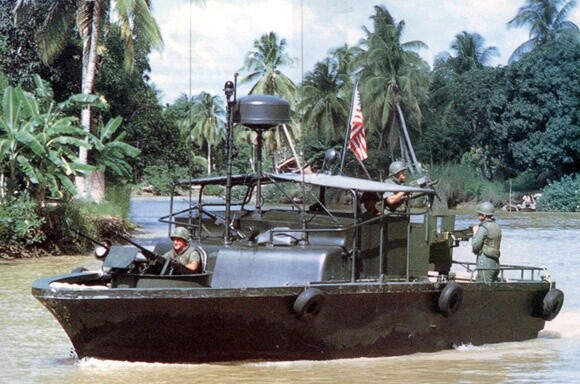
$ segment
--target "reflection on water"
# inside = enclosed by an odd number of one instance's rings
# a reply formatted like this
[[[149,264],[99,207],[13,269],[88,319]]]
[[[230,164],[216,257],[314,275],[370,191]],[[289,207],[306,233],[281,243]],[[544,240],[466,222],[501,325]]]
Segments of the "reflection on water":
[[[577,283],[580,273],[580,215],[543,214],[539,213],[499,213],[498,220],[503,229],[502,256],[506,264],[545,265],[566,295],[564,307],[556,319],[548,323],[538,339],[516,343],[507,343],[477,347],[460,345],[454,350],[398,357],[363,359],[352,359],[317,362],[244,362],[225,364],[202,364],[180,365],[115,362],[89,359],[78,362],[71,354],[71,343],[50,313],[30,296],[30,283],[39,277],[67,272],[78,266],[96,269],[100,264],[90,256],[61,257],[0,262],[0,356],[0,383],[129,383],[144,382],[167,383],[227,383],[345,383],[378,382],[411,383],[534,383],[575,382],[580,372],[577,361],[580,350],[580,287]],[[167,214],[167,198],[145,198],[132,202],[132,219],[144,226],[138,237],[154,236],[163,237],[167,234],[166,228],[157,222],[157,217]],[[468,243],[456,248],[455,259],[469,261],[474,259]],[[461,213],[457,221],[457,228],[477,224],[473,213]]]

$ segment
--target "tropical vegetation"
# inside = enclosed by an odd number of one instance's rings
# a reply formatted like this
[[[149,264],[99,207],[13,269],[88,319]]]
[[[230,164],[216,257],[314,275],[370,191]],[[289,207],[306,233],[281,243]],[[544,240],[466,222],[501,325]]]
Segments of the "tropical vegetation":
[[[82,53],[81,82],[82,94],[87,95],[93,94],[97,69],[99,40],[103,38],[105,31],[109,29],[113,20],[119,25],[120,36],[123,42],[124,52],[123,64],[126,71],[132,71],[135,66],[135,45],[140,44],[144,50],[148,51],[152,48],[161,49],[163,45],[160,31],[150,11],[150,1],[120,0],[97,0],[93,1],[75,0],[52,1],[48,2],[37,0],[18,0],[14,9],[16,19],[25,17],[33,13],[37,15],[44,15],[42,22],[37,24],[38,29],[35,34],[38,49],[44,63],[48,64],[68,46],[71,31],[77,32],[81,40]],[[77,192],[81,198],[89,198],[89,187],[83,174],[76,176]],[[87,133],[91,133],[91,108],[88,104],[81,110],[81,125]],[[79,159],[82,164],[88,164],[88,151],[86,146],[80,146],[79,151]],[[97,188],[94,184],[91,188]],[[114,14],[115,18],[110,17]]]
[[[420,171],[410,138],[409,130],[420,131],[422,116],[420,104],[425,97],[429,82],[428,65],[416,51],[427,46],[421,41],[401,42],[407,24],[402,21],[397,22],[384,6],[375,6],[375,15],[371,16],[373,23],[373,30],[365,29],[367,37],[362,44],[366,48],[361,56],[361,87],[363,91],[363,104],[367,106],[369,131],[376,130],[380,151],[383,144],[388,149],[391,158],[402,158],[414,166],[416,171]]]
[[[574,39],[578,37],[579,27],[567,19],[571,11],[576,7],[576,0],[526,0],[525,5],[518,9],[516,16],[508,22],[508,27],[515,28],[526,26],[530,29],[530,39],[519,46],[510,56],[509,63],[512,63],[518,60],[535,48],[544,44],[552,43],[571,38]]]
[[[342,154],[345,174],[369,173],[373,178],[384,179],[386,164],[395,159],[409,162],[414,177],[428,171],[451,206],[466,201],[488,199],[500,206],[506,199],[508,182],[516,192],[538,191],[544,194],[538,209],[579,211],[578,176],[580,162],[580,86],[576,68],[580,67],[580,33],[578,27],[567,19],[577,2],[560,0],[525,0],[507,27],[529,29],[531,38],[514,51],[507,66],[490,67],[491,59],[498,54],[497,48],[486,46],[484,36],[460,30],[449,44],[450,51],[439,54],[431,67],[419,54],[425,43],[405,40],[406,24],[383,6],[375,6],[363,39],[357,46],[339,45],[318,61],[299,83],[285,74],[297,62],[287,52],[288,41],[275,31],[259,35],[245,57],[240,58],[241,83],[251,84],[250,93],[275,95],[291,101],[292,123],[263,133],[267,149],[263,167],[274,169],[294,154],[289,148],[290,140],[299,147],[309,165],[318,168],[328,147]],[[147,186],[158,193],[166,193],[175,179],[225,173],[226,163],[226,101],[220,96],[202,92],[197,95],[184,95],[169,105],[159,103],[159,91],[149,83],[149,53],[163,46],[160,31],[150,12],[151,2],[130,0],[56,1],[10,0],[0,3],[0,91],[2,95],[0,122],[0,205],[3,215],[32,218],[16,226],[5,220],[0,223],[0,239],[8,244],[16,238],[28,246],[57,235],[46,226],[55,220],[49,211],[81,221],[80,209],[94,209],[91,199],[127,201],[108,191],[127,191],[127,185]],[[344,147],[355,86],[361,93],[368,157],[362,165]],[[233,168],[237,172],[256,167],[255,132],[235,128]],[[99,185],[108,193],[89,197],[82,181],[89,176]],[[78,225],[67,219],[58,221],[64,227]]]

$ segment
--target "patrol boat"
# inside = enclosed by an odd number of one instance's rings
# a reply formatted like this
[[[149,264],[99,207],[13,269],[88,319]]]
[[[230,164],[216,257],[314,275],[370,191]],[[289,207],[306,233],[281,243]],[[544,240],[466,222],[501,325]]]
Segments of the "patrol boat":
[[[129,240],[129,245],[115,246],[107,244],[97,247],[95,255],[104,262],[100,271],[80,271],[36,280],[32,285],[32,294],[54,315],[70,339],[78,357],[147,362],[190,363],[254,360],[313,360],[389,356],[438,351],[466,344],[477,345],[535,339],[546,323],[555,318],[563,305],[564,295],[541,267],[502,265],[498,282],[476,282],[476,264],[453,262],[453,248],[470,237],[470,229],[456,229],[454,215],[435,213],[431,206],[436,192],[427,179],[413,186],[402,186],[330,173],[333,151],[329,151],[323,172],[307,173],[300,166],[297,172],[276,173],[262,172],[259,161],[255,173],[233,175],[231,171],[233,123],[256,130],[259,159],[263,131],[289,120],[289,104],[283,99],[265,95],[254,95],[228,101],[229,156],[228,175],[182,182],[177,186],[199,191],[187,209],[175,212],[173,208],[161,221],[187,228],[204,264],[202,274],[160,275],[160,255],[170,248],[164,241],[150,250]],[[409,193],[415,201],[402,211],[392,212],[363,221],[359,202],[362,192],[401,192]],[[223,190],[226,199],[206,198],[205,193]]]

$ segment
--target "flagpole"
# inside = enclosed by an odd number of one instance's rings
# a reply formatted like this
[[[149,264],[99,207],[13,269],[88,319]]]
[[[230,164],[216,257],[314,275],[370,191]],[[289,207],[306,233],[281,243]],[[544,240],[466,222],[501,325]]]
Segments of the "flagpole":
[[[347,149],[350,136],[351,125],[351,121],[354,107],[354,103],[358,86],[358,78],[353,88],[352,94],[351,105],[349,115],[347,122],[347,126],[345,138],[343,148],[341,159],[341,164],[339,174],[342,175],[344,167]]]
[[[355,157],[361,167],[365,173],[368,179],[371,180],[373,180],[372,179],[368,171],[361,160],[356,156]]]

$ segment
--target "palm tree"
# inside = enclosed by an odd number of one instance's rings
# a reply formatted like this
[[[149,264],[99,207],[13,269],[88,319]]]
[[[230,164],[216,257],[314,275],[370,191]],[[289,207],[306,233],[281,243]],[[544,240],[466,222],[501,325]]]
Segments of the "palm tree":
[[[212,167],[211,156],[211,148],[221,142],[225,136],[225,108],[222,99],[218,96],[211,96],[208,92],[203,92],[192,99],[192,105],[191,116],[182,121],[180,125],[183,129],[188,127],[190,140],[195,143],[200,147],[207,146],[207,174],[211,174]]]
[[[82,73],[81,90],[83,94],[94,94],[94,82],[97,69],[99,40],[111,22],[110,15],[115,14],[115,22],[119,24],[125,47],[124,67],[128,70],[132,70],[134,63],[134,46],[137,41],[148,49],[162,50],[163,43],[160,31],[151,13],[151,0],[95,0],[91,1],[81,0],[63,0],[46,2],[42,0],[18,0],[15,10],[16,16],[22,16],[23,12],[40,7],[46,16],[37,33],[38,44],[44,61],[48,64],[63,48],[71,30],[78,32],[82,42]],[[89,107],[84,107],[81,112],[81,124],[88,134],[91,130],[91,111]],[[85,199],[89,198],[88,190],[85,177],[80,176],[76,181],[78,197]],[[87,164],[88,148],[80,148],[79,157],[82,163]],[[204,1],[191,0],[199,3]]]
[[[287,43],[286,39],[279,39],[275,32],[271,32],[261,36],[259,40],[255,40],[254,45],[255,50],[247,53],[243,68],[239,71],[245,71],[250,73],[240,80],[240,84],[251,82],[255,82],[249,93],[252,94],[266,94],[279,96],[287,100],[293,105],[296,94],[296,85],[285,75],[281,72],[280,68],[286,66],[290,66],[294,64],[296,60],[290,57],[286,51]],[[267,150],[272,154],[274,166],[277,166],[277,153],[282,146],[280,135],[276,126],[276,129],[265,132],[265,145]]]
[[[349,112],[352,87],[352,79],[354,71],[354,67],[358,53],[358,48],[350,48],[345,45],[332,51],[330,56],[323,61],[315,64],[314,70],[306,74],[300,89],[300,102],[297,109],[303,114],[303,124],[316,132],[319,137],[323,138],[322,142],[328,143],[330,138],[336,138],[344,135]]]
[[[450,48],[455,52],[455,56],[451,56],[448,52],[438,56],[438,60],[446,60],[455,73],[459,75],[473,69],[481,69],[490,63],[491,57],[499,56],[499,50],[495,47],[484,47],[485,40],[479,33],[470,33],[463,31],[455,36],[455,40],[451,43]]]
[[[363,51],[359,46],[349,47],[346,43],[344,45],[335,49],[330,52],[331,57],[337,62],[337,75],[339,79],[341,79],[344,84],[348,84],[350,88],[353,84],[352,79],[360,69],[359,65],[359,58]]]
[[[529,40],[520,45],[510,56],[509,63],[513,63],[532,50],[537,46],[566,37],[579,38],[580,34],[578,26],[570,21],[566,20],[569,14],[576,5],[576,0],[567,1],[563,0],[526,0],[525,6],[519,8],[515,17],[508,22],[508,27],[517,27],[528,26],[530,29]]]
[[[335,138],[340,136],[344,131],[344,126],[348,117],[348,99],[344,98],[343,88],[345,84],[338,74],[338,66],[336,61],[331,58],[326,58],[324,61],[316,63],[314,70],[306,74],[300,89],[301,100],[298,107],[303,114],[303,125],[316,132],[318,137]],[[323,142],[328,141],[323,139]]]
[[[400,42],[405,28],[404,20],[398,23],[384,6],[375,6],[375,15],[371,17],[374,27],[374,32],[369,31],[365,26],[366,38],[361,42],[367,49],[361,56],[361,64],[363,68],[361,76],[362,90],[362,102],[367,108],[370,123],[364,125],[371,129],[376,126],[381,132],[381,137],[387,135],[393,159],[395,157],[397,143],[400,147],[400,156],[409,155],[416,169],[420,172],[410,139],[404,112],[412,113],[411,126],[418,130],[421,122],[421,112],[418,101],[425,97],[428,85],[428,65],[414,50],[428,47],[421,41]]]
[[[290,57],[286,51],[287,43],[286,39],[279,39],[275,32],[271,32],[261,36],[259,40],[255,40],[254,45],[255,50],[247,53],[244,63],[244,67],[239,71],[246,71],[250,73],[240,80],[240,84],[251,82],[255,82],[249,93],[252,94],[256,93],[261,94],[276,95],[292,102],[295,96],[296,86],[288,77],[281,72],[281,67],[287,66],[291,66],[297,61]]]

